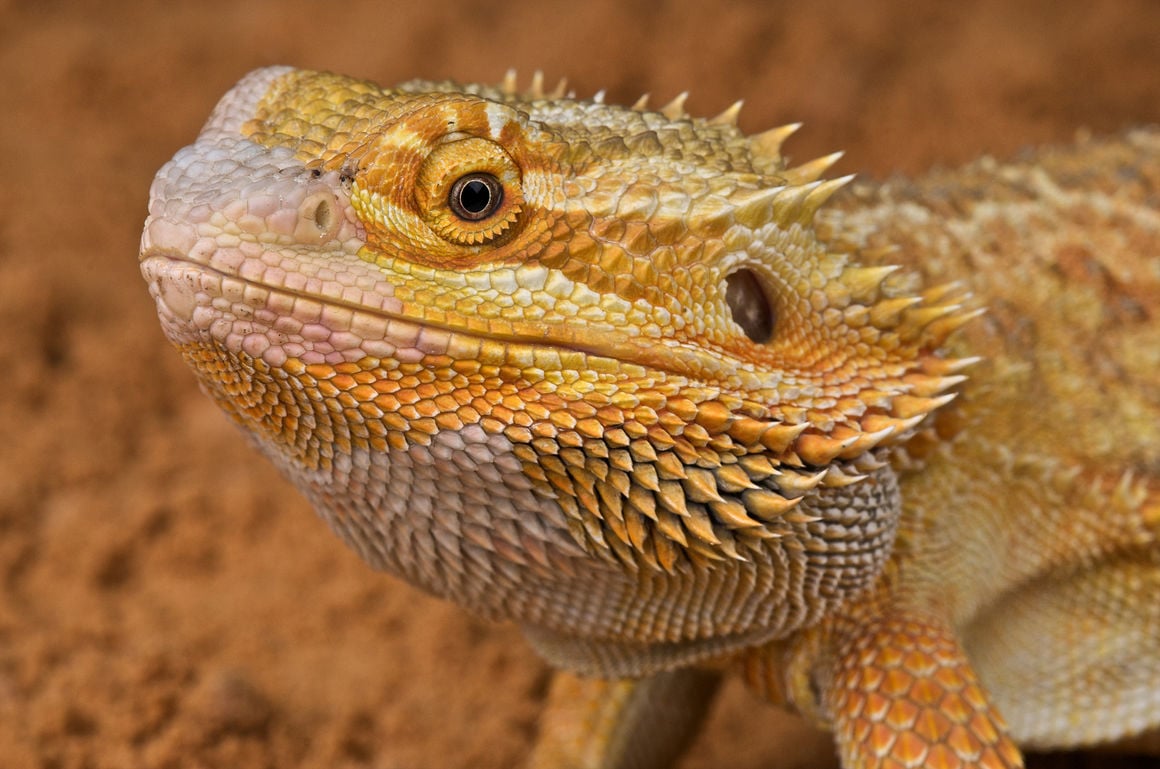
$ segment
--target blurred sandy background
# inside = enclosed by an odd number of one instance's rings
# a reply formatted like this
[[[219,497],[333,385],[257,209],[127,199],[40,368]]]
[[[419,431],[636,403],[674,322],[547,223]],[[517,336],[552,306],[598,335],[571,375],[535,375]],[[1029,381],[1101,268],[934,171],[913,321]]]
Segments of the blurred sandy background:
[[[488,626],[365,567],[341,545],[203,397],[160,333],[135,260],[150,178],[177,148],[192,140],[217,98],[248,69],[273,62],[334,70],[387,83],[414,77],[498,80],[508,67],[566,77],[581,95],[606,87],[610,100],[631,101],[646,90],[663,101],[689,88],[691,111],[712,115],[739,97],[747,101],[741,125],[751,131],[799,119],[807,124],[788,150],[801,160],[842,147],[849,152],[837,170],[878,176],[960,163],[984,152],[1006,157],[1033,143],[1069,141],[1080,129],[1101,133],[1160,119],[1160,4],[1153,2],[799,2],[795,3],[493,2],[430,4],[354,2],[0,2],[0,691],[0,768],[83,769],[142,767],[498,768],[516,766],[526,754],[548,675],[511,627]],[[831,766],[830,743],[731,687],[684,769]],[[1105,759],[1047,757],[1039,766],[1111,766]]]

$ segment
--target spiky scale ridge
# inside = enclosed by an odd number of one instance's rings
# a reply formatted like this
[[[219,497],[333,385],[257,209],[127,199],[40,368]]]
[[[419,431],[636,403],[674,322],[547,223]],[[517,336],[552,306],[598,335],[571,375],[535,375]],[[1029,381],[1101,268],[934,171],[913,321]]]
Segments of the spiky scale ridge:
[[[725,110],[707,121],[715,125],[722,124],[732,125],[736,126],[738,121],[739,116],[744,103],[743,100],[738,100]]]
[[[776,167],[782,163],[781,147],[788,138],[802,127],[802,123],[791,123],[785,125],[769,129],[750,138],[750,143],[755,157],[761,160],[766,167]]]
[[[780,175],[788,184],[798,185],[819,180],[821,176],[844,156],[844,152],[838,151],[784,170]]]
[[[674,121],[687,117],[684,107],[689,94],[687,91],[679,94],[668,103],[661,107],[658,111],[667,118]]]

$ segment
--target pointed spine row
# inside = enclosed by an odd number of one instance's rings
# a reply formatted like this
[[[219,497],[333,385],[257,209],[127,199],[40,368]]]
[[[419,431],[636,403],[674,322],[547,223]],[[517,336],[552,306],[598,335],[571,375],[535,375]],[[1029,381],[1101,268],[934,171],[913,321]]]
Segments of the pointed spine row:
[[[853,180],[853,175],[839,178],[815,181],[799,184],[791,184],[737,193],[729,201],[729,205],[716,214],[730,218],[734,222],[755,230],[772,222],[785,229],[796,223],[806,228],[811,225],[818,210],[839,190]]]
[[[867,416],[860,425],[838,425],[830,434],[820,434],[806,423],[788,424],[746,416],[739,399],[688,390],[657,408],[650,428],[633,420],[631,409],[618,416],[605,409],[597,418],[574,420],[559,416],[534,431],[514,427],[505,431],[528,476],[547,487],[560,504],[574,538],[591,553],[629,568],[674,572],[687,567],[707,567],[720,560],[748,560],[748,550],[773,540],[792,547],[797,529],[818,519],[799,504],[818,489],[846,489],[887,464],[879,449],[907,437],[927,413],[945,402],[945,395],[926,398],[919,414],[903,417],[882,413]],[[961,380],[954,374],[944,377],[943,385],[951,386]]]
[[[764,170],[779,170],[787,185],[792,186],[818,180],[844,153],[838,152],[817,158],[790,169],[784,169],[783,143],[802,127],[800,121],[771,128],[748,137],[750,151],[757,165]],[[521,93],[516,70],[509,68],[497,89],[508,98],[549,99],[575,98],[575,92],[569,90],[567,78],[561,78],[551,90],[546,89],[544,74],[539,70],[534,71],[528,90]],[[673,121],[692,118],[685,106],[690,92],[684,91],[654,111]],[[704,120],[707,125],[737,126],[744,100],[738,100],[719,113]],[[650,93],[644,93],[630,106],[631,110],[642,112],[649,111]],[[604,104],[605,92],[602,88],[589,99],[595,104]]]
[[[508,69],[498,87],[501,93],[508,98],[524,97],[530,99],[562,99],[571,95],[567,88],[568,82],[566,78],[561,78],[552,90],[545,90],[544,83],[544,73],[540,70],[534,71],[531,83],[527,91],[520,94],[517,71],[513,69]]]

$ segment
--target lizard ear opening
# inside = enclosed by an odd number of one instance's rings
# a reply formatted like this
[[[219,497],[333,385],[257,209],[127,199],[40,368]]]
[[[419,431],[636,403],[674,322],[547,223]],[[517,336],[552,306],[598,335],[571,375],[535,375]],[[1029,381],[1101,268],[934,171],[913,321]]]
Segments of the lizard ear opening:
[[[733,321],[738,324],[750,340],[758,344],[764,344],[772,338],[776,323],[776,315],[772,301],[760,277],[752,270],[742,268],[726,277],[726,286],[725,299],[732,315]]]

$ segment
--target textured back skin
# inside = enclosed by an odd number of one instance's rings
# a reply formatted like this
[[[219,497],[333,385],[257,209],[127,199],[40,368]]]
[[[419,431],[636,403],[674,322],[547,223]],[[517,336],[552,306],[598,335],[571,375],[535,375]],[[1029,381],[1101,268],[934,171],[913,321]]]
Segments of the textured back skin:
[[[983,355],[958,399],[937,416],[933,430],[907,447],[916,467],[902,474],[903,524],[896,558],[901,570],[895,589],[946,614],[959,629],[977,671],[1021,742],[1047,748],[1087,744],[1156,725],[1160,708],[1160,487],[1160,133],[1140,130],[1113,141],[1086,141],[1072,148],[1042,151],[1009,165],[983,160],[957,172],[932,175],[917,183],[895,182],[842,199],[824,217],[840,239],[897,245],[889,260],[913,266],[933,281],[961,280],[987,308],[987,315],[964,328],[951,345],[956,354]]]

